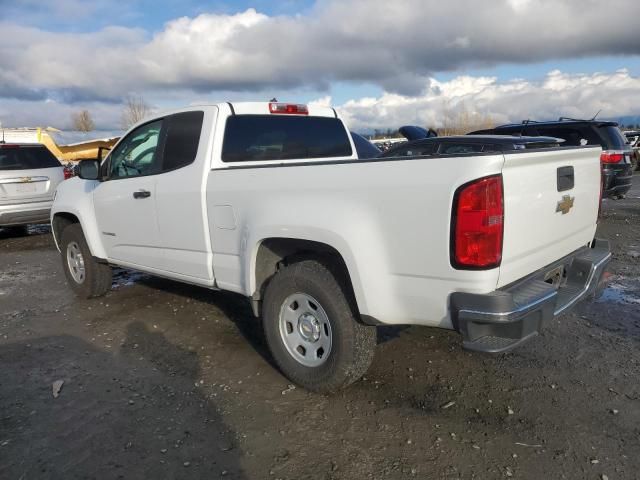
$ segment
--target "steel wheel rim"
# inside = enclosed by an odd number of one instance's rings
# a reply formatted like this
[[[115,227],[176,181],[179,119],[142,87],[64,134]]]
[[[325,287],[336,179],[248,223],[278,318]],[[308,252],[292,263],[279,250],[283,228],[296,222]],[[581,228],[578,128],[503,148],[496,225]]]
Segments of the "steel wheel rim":
[[[70,242],[67,246],[67,250],[66,254],[69,271],[72,277],[76,283],[81,284],[84,282],[86,275],[84,260],[82,252],[77,242]]]
[[[294,293],[285,299],[280,309],[279,316],[279,330],[282,341],[288,353],[299,363],[307,367],[318,367],[326,362],[331,352],[332,344],[332,331],[328,316],[319,302],[310,295],[303,293]]]

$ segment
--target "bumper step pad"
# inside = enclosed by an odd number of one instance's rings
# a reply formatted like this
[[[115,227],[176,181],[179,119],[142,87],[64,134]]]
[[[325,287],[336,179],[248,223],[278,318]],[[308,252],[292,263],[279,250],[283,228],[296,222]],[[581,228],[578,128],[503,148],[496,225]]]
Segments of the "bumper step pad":
[[[451,304],[452,318],[455,328],[463,335],[463,347],[470,350],[492,353],[505,352],[535,337],[549,320],[564,312],[589,295],[595,293],[600,284],[606,267],[611,257],[608,241],[594,240],[593,248],[583,249],[563,259],[566,269],[566,281],[562,286],[556,287],[542,280],[548,268],[543,269],[526,280],[508,288],[487,294],[475,294],[458,292],[451,294]]]

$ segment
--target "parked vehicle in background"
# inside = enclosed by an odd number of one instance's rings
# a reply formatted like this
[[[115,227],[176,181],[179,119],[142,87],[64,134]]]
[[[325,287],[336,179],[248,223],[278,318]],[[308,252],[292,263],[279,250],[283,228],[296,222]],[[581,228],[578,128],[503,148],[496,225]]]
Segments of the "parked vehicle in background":
[[[558,121],[552,121],[540,122],[527,120],[519,124],[502,125],[491,129],[470,132],[471,135],[484,134],[530,136],[544,136],[562,138],[567,146],[598,145],[602,147],[601,160],[603,171],[603,196],[610,198],[622,198],[631,188],[632,173],[633,151],[620,130],[616,122],[612,122],[593,120],[578,120],[561,117]]]
[[[594,239],[600,200],[600,147],[459,152],[448,156],[445,167],[437,168],[429,157],[359,159],[353,138],[333,108],[274,103],[226,103],[190,108],[151,117],[127,132],[104,161],[82,161],[78,177],[61,184],[52,209],[52,229],[68,283],[81,298],[101,296],[111,288],[111,266],[117,265],[208,288],[242,293],[249,299],[256,317],[261,317],[267,343],[278,366],[290,380],[313,391],[332,392],[357,380],[370,367],[376,344],[376,325],[412,324],[458,330],[467,349],[485,352],[504,352],[538,335],[544,324],[596,290],[610,258],[608,242]]]
[[[353,140],[357,155],[361,159],[374,158],[380,155],[381,151],[378,147],[364,137],[354,132],[350,132],[351,136]]]
[[[467,135],[463,136],[431,137],[406,142],[393,147],[382,153],[379,157],[406,157],[430,155],[439,155],[480,154],[510,152],[510,151],[555,148],[562,146],[565,140],[548,137],[521,137],[490,135]]]
[[[633,166],[633,170],[640,170],[640,131],[634,130],[632,131],[625,131],[624,134],[629,144],[633,150],[633,159],[634,163]]]
[[[405,139],[399,137],[397,138],[388,138],[376,139],[370,140],[374,145],[382,151],[385,151],[390,148],[396,144],[405,142]]]
[[[29,224],[48,223],[55,192],[57,187],[65,178],[64,168],[48,149],[40,144],[8,144],[0,142],[0,227],[12,227],[25,226]]]
[[[78,165],[77,163],[67,162],[64,166],[64,175],[65,179],[68,179],[73,177],[77,175],[77,171]]]

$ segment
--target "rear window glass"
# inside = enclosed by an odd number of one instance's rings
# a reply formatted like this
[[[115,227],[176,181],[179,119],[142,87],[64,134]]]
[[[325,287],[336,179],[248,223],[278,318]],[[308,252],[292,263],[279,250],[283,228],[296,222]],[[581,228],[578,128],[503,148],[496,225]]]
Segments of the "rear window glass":
[[[605,126],[597,128],[606,143],[606,145],[602,145],[604,149],[620,150],[627,148],[627,142],[625,138],[618,127],[614,126]]]
[[[440,146],[439,153],[442,154],[463,154],[478,153],[483,151],[483,145],[477,144],[459,144],[451,143],[453,144],[444,143]]]
[[[488,130],[481,132],[486,134],[503,135],[519,136],[524,134],[522,126],[517,127],[501,128],[499,127],[492,130]],[[536,133],[533,134],[536,135]],[[473,132],[476,133],[478,132]]]
[[[341,121],[335,118],[298,116],[260,115],[236,115],[228,118],[225,133],[221,160],[225,162],[244,162],[249,161],[303,159],[351,156],[352,150],[347,133]]]
[[[559,126],[555,127],[538,127],[538,132],[540,136],[544,136],[560,138],[565,140],[563,146],[601,145],[601,140],[591,126],[578,127],[572,126],[563,127]]]
[[[167,131],[163,159],[163,171],[173,170],[190,164],[196,159],[204,115],[203,111],[191,111],[172,115],[165,119]]]
[[[17,147],[11,146],[0,146],[0,170],[16,170],[39,169],[45,168],[60,167],[60,163],[46,147],[27,147],[21,146]]]
[[[431,142],[427,143],[416,143],[409,145],[403,145],[400,147],[393,148],[385,152],[384,157],[397,157],[420,156],[431,155],[434,150],[434,144]]]

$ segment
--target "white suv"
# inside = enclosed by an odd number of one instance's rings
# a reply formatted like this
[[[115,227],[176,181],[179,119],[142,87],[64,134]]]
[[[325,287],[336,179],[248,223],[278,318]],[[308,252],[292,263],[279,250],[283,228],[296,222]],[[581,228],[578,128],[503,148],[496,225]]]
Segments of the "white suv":
[[[12,144],[0,143],[0,227],[24,226],[30,224],[49,223],[49,215],[57,185],[65,179],[64,168],[60,163],[45,146],[38,144]]]

